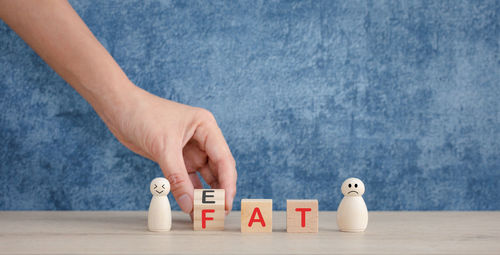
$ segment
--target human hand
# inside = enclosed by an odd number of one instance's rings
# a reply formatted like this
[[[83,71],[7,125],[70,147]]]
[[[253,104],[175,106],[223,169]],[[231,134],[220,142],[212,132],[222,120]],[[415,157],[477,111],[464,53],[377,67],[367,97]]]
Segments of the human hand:
[[[189,214],[193,208],[193,188],[203,188],[196,174],[197,170],[211,187],[225,189],[225,211],[230,212],[236,189],[236,180],[237,176],[234,160],[226,142],[212,114],[206,110],[176,103],[153,95],[132,84],[118,64],[99,42],[67,1],[0,1],[0,18],[21,36],[43,59],[90,103],[120,142],[133,151],[158,163],[164,174],[171,184],[171,190],[181,209]]]
[[[225,208],[227,214],[232,208],[233,199],[235,195],[237,174],[234,159],[213,115],[207,110],[181,104],[155,96],[137,87],[133,86],[127,93],[127,99],[122,101],[124,105],[95,108],[117,139],[129,149],[158,163],[171,185],[171,190],[178,204],[184,212],[191,213],[193,208],[193,196],[194,188],[203,188],[201,182],[196,173],[198,171],[205,181],[213,188],[225,189]]]

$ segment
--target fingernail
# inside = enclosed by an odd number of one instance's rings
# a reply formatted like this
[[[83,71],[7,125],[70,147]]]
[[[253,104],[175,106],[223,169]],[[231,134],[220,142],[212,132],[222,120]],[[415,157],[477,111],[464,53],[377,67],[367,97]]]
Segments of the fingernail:
[[[228,206],[229,204],[231,209],[232,208],[233,200],[233,198],[228,198],[229,201]],[[226,210],[225,213],[226,216],[228,216],[230,212],[230,210]]]
[[[183,195],[179,197],[178,202],[179,205],[183,212],[184,211],[185,213],[189,213],[192,211],[193,203],[191,199],[187,194],[183,194]]]

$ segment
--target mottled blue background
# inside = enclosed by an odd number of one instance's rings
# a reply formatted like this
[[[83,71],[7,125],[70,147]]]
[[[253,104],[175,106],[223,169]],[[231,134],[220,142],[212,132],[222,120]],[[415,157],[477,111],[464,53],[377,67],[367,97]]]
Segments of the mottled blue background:
[[[341,198],[340,185],[346,177],[357,176],[366,182],[365,199],[370,210],[500,210],[500,1],[348,1],[146,1],[122,1],[70,1],[74,7],[102,43],[136,84],[160,96],[213,111],[236,158],[239,176],[236,209],[241,198],[273,198],[275,208],[284,210],[286,198],[317,198],[322,210],[335,210]],[[0,209],[60,209],[69,210],[146,209],[150,201],[149,180],[162,174],[157,165],[130,152],[115,139],[89,105],[53,71],[4,23],[0,21],[0,142]]]

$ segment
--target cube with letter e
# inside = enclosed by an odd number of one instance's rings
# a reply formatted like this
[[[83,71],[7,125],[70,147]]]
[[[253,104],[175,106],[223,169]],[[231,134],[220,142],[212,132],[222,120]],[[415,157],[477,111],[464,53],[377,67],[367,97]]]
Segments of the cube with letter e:
[[[224,230],[225,210],[225,193],[224,189],[194,189],[194,200],[193,223],[193,230]]]

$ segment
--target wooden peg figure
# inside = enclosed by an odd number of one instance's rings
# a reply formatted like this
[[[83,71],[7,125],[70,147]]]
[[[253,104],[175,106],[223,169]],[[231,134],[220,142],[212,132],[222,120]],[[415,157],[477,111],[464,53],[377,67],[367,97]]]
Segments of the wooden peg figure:
[[[153,179],[150,185],[150,190],[153,196],[149,207],[148,214],[148,230],[157,232],[170,231],[171,227],[171,209],[169,201],[167,195],[170,190],[170,185],[167,179],[160,177]]]
[[[337,224],[340,230],[340,231],[351,232],[362,232],[366,229],[368,221],[368,213],[366,205],[362,197],[365,191],[365,187],[363,183],[360,179],[356,178],[348,178],[342,185],[341,190],[344,196],[337,210]]]

